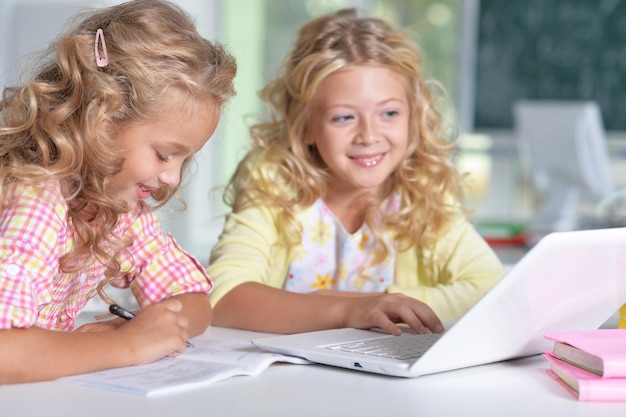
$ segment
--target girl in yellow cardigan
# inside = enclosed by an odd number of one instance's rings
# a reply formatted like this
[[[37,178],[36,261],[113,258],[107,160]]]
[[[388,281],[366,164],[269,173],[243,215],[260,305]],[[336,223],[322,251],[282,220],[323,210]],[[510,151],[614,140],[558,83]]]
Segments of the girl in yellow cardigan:
[[[282,74],[260,92],[270,117],[250,128],[254,144],[240,164],[229,185],[225,198],[232,208],[221,237],[212,252],[208,271],[215,285],[211,298],[216,325],[270,332],[287,333],[340,327],[381,328],[395,335],[401,331],[396,323],[404,323],[419,332],[442,332],[442,320],[457,320],[504,274],[501,262],[468,221],[460,202],[461,178],[449,158],[454,150],[443,129],[431,90],[421,74],[419,54],[405,34],[374,18],[358,18],[353,10],[345,10],[316,19],[302,27],[294,48],[282,68]]]

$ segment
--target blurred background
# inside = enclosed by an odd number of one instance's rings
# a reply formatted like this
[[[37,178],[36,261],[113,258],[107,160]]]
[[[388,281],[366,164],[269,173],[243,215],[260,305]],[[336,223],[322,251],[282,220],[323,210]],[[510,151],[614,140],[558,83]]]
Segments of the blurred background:
[[[293,43],[298,26],[314,17],[345,7],[355,7],[364,15],[380,17],[407,31],[421,49],[425,76],[441,81],[449,96],[449,108],[442,109],[447,121],[459,127],[457,165],[467,176],[466,201],[474,211],[473,220],[493,243],[513,243],[538,207],[538,194],[528,173],[530,168],[520,155],[513,106],[520,99],[592,101],[600,105],[603,143],[609,159],[601,163],[608,166],[614,192],[610,196],[612,203],[621,201],[619,191],[626,181],[626,140],[626,94],[626,1],[618,0],[202,0],[174,0],[194,17],[203,36],[223,44],[237,59],[239,68],[236,83],[238,94],[226,108],[217,132],[198,156],[192,174],[182,193],[189,207],[178,213],[176,203],[159,211],[165,228],[173,233],[182,246],[206,264],[210,250],[220,233],[226,209],[221,200],[221,190],[248,146],[247,117],[263,112],[256,93],[278,66]],[[21,75],[32,67],[33,54],[43,49],[54,39],[70,16],[86,8],[110,6],[121,2],[106,0],[0,0],[0,83],[3,87],[20,82]],[[576,207],[585,217],[596,216],[600,198],[590,201],[576,201]],[[621,225],[619,219],[609,225]]]

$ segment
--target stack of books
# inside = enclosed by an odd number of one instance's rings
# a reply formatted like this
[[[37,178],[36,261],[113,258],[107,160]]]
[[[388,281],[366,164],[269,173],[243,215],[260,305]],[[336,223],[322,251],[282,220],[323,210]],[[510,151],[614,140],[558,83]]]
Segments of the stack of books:
[[[626,329],[600,329],[588,331],[577,331],[545,334],[546,339],[554,341],[553,350],[546,352],[543,356],[550,364],[548,374],[562,385],[580,401],[615,401],[626,402]]]

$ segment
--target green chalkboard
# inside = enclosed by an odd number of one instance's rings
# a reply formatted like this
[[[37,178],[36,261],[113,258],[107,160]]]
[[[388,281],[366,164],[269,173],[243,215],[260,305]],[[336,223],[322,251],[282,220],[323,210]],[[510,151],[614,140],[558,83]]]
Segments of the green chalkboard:
[[[478,31],[475,128],[509,128],[513,127],[512,104],[517,99],[583,100],[595,100],[600,104],[606,130],[626,130],[626,0],[480,0]]]

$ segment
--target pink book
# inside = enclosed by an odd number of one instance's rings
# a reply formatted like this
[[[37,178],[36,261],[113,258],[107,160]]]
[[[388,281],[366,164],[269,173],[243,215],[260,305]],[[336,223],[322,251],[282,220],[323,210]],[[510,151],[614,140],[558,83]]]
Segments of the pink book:
[[[551,353],[560,359],[595,373],[605,378],[626,377],[626,329],[598,329],[596,330],[561,332],[545,334],[544,337],[555,342]]]
[[[580,401],[599,402],[626,402],[626,378],[605,378],[560,360],[548,353],[541,356],[550,362],[550,368],[547,373],[556,380]]]

